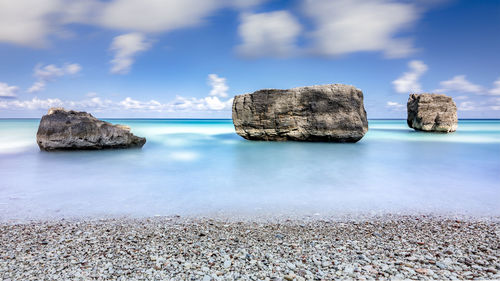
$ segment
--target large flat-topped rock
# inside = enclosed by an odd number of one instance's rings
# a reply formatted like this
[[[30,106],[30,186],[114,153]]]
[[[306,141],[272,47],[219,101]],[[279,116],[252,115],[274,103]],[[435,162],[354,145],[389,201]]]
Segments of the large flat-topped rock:
[[[425,93],[421,94],[410,94],[407,104],[407,109],[408,113],[407,122],[408,126],[417,130],[433,132],[455,132],[458,126],[457,108],[455,103],[452,98],[443,94],[434,94]]]
[[[40,122],[37,134],[37,142],[40,149],[49,151],[54,150],[80,150],[97,149],[120,148],[142,147],[147,142],[145,138],[138,137],[132,134],[129,127],[121,125],[114,125],[108,122],[102,121],[97,119],[90,114],[85,112],[79,112],[71,110],[66,110],[62,108],[51,108],[48,112],[48,114],[43,116]]]
[[[286,140],[303,141],[348,142],[358,142],[368,130],[368,124],[363,102],[363,95],[362,91],[353,86],[338,84],[330,84],[295,88],[286,90],[270,89],[259,90],[251,94],[238,95],[234,98],[232,114],[233,122],[237,133],[244,138],[251,140],[263,140],[282,141]]]

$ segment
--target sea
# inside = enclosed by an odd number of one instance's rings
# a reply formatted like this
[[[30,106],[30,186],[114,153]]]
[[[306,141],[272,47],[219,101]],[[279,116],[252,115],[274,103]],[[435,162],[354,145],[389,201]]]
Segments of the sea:
[[[376,215],[391,214],[425,214],[471,216],[500,216],[500,120],[460,120],[457,132],[447,134],[418,132],[407,127],[406,120],[369,120],[369,131],[358,143],[320,143],[247,141],[236,134],[231,120],[196,119],[110,119],[106,121],[130,126],[134,134],[148,138],[142,149],[128,149],[93,151],[41,152],[35,142],[39,119],[0,119],[0,222],[35,220],[124,217],[182,216],[189,217],[331,217],[358,214]]]

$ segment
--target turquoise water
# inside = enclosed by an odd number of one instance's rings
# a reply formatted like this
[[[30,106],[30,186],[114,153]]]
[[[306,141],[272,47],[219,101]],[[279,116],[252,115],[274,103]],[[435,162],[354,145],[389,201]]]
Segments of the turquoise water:
[[[190,215],[298,216],[309,215],[333,215],[357,213],[441,213],[483,215],[500,215],[500,120],[460,120],[458,132],[451,134],[433,134],[416,132],[407,128],[405,120],[371,120],[369,133],[357,144],[278,142],[258,142],[246,141],[235,134],[231,120],[107,120],[114,123],[130,125],[134,133],[148,139],[144,149],[46,153],[39,150],[34,140],[39,120],[5,120],[0,120],[0,220],[119,216]]]

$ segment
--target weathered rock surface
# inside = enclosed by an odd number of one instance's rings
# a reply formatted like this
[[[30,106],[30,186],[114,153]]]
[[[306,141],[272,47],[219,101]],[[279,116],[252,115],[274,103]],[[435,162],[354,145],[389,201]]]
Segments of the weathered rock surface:
[[[233,122],[237,133],[244,138],[251,140],[265,140],[282,141],[286,140],[303,141],[350,142],[358,142],[368,130],[368,124],[363,102],[363,95],[362,91],[353,86],[338,84],[330,84],[296,88],[286,90],[270,89],[259,90],[251,94],[238,95],[234,98],[232,114]]]
[[[37,142],[41,150],[82,150],[97,149],[120,148],[142,147],[145,143],[147,139],[131,134],[129,126],[115,125],[99,120],[88,113],[68,110],[61,108],[51,108],[48,112],[48,114],[43,116],[40,123],[37,134]]]
[[[456,105],[451,97],[441,94],[431,94],[425,93],[423,94],[410,94],[407,104],[408,117],[407,120],[408,126],[417,130],[435,132],[455,132],[458,126],[457,109]]]

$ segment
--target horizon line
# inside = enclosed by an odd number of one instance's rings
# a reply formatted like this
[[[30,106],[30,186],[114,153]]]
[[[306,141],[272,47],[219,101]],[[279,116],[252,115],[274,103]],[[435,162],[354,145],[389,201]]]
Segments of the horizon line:
[[[156,118],[140,117],[136,118],[124,117],[115,117],[109,118],[105,117],[101,117],[97,119],[114,120],[232,120],[232,118]],[[37,120],[41,119],[41,117],[0,117],[0,120],[31,120],[29,119]],[[496,118],[458,118],[458,120],[500,120],[500,117]],[[367,118],[367,120],[408,120],[405,118]]]

